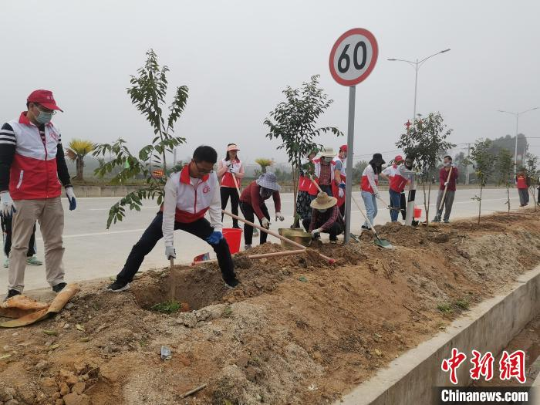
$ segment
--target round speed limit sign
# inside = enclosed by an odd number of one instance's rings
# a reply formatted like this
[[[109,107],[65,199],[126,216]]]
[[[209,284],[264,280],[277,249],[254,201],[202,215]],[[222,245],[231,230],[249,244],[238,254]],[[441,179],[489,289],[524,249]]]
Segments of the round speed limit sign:
[[[354,86],[367,78],[375,66],[378,56],[378,47],[376,39],[370,31],[362,28],[356,28],[348,31],[339,38],[334,45],[331,51],[329,61],[332,77],[340,84],[346,86]]]

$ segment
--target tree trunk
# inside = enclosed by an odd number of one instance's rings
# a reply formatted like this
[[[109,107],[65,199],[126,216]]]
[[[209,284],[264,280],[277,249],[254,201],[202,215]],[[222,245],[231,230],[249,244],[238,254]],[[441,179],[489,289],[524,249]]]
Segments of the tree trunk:
[[[508,213],[510,213],[510,201],[509,188],[507,185],[506,190],[507,188],[507,199]]]
[[[429,181],[428,192],[427,206],[426,211],[426,225],[429,225],[429,211],[430,203],[431,187],[432,183],[430,182]]]
[[[481,186],[480,184],[480,192],[479,205],[479,209],[478,224],[480,224],[481,216],[482,197],[483,188],[482,184]]]
[[[82,181],[84,180],[83,177],[84,162],[82,156],[78,156],[76,162],[76,176],[77,180]]]
[[[292,169],[293,189],[293,221],[294,227],[298,227],[299,222],[297,218],[297,209],[296,204],[298,192],[299,175],[298,177],[297,172],[295,169],[294,165],[292,165]]]

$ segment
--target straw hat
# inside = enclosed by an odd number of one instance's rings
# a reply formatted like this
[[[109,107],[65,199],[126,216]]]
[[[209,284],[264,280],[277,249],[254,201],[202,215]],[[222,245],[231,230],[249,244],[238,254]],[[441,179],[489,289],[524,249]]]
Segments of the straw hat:
[[[329,157],[333,157],[337,155],[336,154],[333,149],[334,148],[329,147],[325,147],[320,151],[316,157],[317,158]]]
[[[268,172],[264,174],[261,174],[259,178],[256,180],[256,184],[257,184],[262,187],[273,190],[274,191],[279,191],[280,187],[278,183],[277,184],[277,179],[274,173],[270,172]]]
[[[329,197],[327,193],[323,192],[319,192],[316,198],[311,202],[310,206],[315,209],[327,209],[332,207],[336,205],[338,200],[334,197]]]

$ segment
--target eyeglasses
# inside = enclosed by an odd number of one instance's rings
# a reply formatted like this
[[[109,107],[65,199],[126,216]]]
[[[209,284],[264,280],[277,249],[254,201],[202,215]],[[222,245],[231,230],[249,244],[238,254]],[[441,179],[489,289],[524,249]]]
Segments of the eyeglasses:
[[[214,169],[208,170],[201,169],[197,162],[194,161],[196,167],[198,172],[201,174],[210,174],[214,172]]]
[[[54,110],[50,110],[45,108],[39,104],[35,103],[35,105],[38,109],[40,111],[44,113],[46,113],[54,115],[56,114],[56,111]]]

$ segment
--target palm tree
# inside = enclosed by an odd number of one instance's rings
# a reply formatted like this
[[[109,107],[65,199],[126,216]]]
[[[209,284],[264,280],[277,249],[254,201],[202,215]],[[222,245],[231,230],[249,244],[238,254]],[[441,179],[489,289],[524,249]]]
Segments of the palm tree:
[[[272,160],[264,158],[257,158],[259,159],[255,159],[255,162],[261,166],[261,171],[262,173],[266,173],[266,171],[267,167],[272,165]]]
[[[95,146],[92,142],[84,140],[78,139],[74,139],[69,143],[69,147],[66,151],[66,156],[72,161],[76,162],[76,176],[73,178],[83,182],[84,157],[93,150]]]

